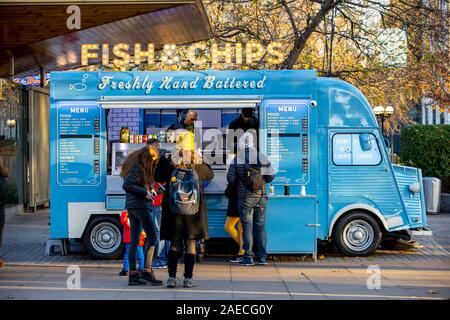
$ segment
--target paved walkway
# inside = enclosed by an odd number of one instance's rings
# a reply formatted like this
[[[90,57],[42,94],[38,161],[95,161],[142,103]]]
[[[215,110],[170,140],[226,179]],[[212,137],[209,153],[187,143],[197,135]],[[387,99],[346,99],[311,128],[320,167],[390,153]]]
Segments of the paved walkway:
[[[6,267],[0,270],[0,299],[196,299],[382,299],[448,299],[450,295],[450,254],[446,248],[450,225],[450,215],[429,216],[429,221],[432,228],[438,224],[439,237],[426,236],[416,237],[423,247],[415,250],[394,251],[380,250],[374,255],[364,258],[354,258],[344,257],[335,252],[324,251],[321,258],[315,263],[308,258],[288,256],[277,256],[269,262],[269,266],[242,267],[225,262],[222,256],[208,257],[203,264],[196,264],[195,275],[199,285],[192,289],[168,289],[164,287],[128,287],[126,278],[117,275],[121,267],[121,261],[106,261],[94,260],[84,253],[73,254],[69,256],[56,255],[48,257],[44,256],[45,243],[48,238],[48,209],[34,214],[8,215],[5,233],[4,246],[0,248],[0,257],[7,262]],[[80,267],[81,290],[72,290],[67,288],[67,280],[71,274],[67,268],[70,264]],[[156,270],[157,277],[167,280],[167,270]],[[370,289],[367,285],[368,278],[373,287],[377,287],[379,278],[380,289]],[[181,272],[184,265],[180,265]]]

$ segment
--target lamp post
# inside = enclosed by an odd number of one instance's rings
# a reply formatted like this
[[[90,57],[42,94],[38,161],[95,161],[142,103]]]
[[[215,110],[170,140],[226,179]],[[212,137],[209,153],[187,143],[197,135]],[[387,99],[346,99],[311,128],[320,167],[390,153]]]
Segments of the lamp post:
[[[385,119],[386,119],[390,117],[393,113],[394,112],[394,108],[391,106],[385,106],[387,107],[381,106],[375,106],[373,110],[376,117],[381,121],[382,132],[383,138],[385,135],[384,125]]]

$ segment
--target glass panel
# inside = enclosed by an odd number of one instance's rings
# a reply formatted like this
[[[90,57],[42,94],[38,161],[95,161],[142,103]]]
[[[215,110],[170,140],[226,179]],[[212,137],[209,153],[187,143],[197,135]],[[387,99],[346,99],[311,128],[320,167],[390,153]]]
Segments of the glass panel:
[[[145,110],[144,121],[144,127],[147,128],[149,127],[154,128],[158,128],[162,125],[161,124],[160,110]]]
[[[161,127],[167,127],[175,123],[177,123],[177,115],[175,110],[164,110],[162,111],[161,120]]]
[[[333,160],[334,164],[339,165],[352,165],[352,134],[335,134],[333,137]]]
[[[381,156],[375,136],[372,134],[368,134],[371,141],[371,149],[366,151],[361,150],[360,138],[360,134],[353,134],[352,141],[353,141],[352,146],[352,165],[378,165],[381,161]]]

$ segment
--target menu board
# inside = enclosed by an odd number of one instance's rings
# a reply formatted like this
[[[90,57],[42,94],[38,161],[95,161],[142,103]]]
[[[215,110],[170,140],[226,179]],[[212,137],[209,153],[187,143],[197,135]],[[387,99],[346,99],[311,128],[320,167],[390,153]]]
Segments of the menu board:
[[[57,128],[57,181],[60,186],[98,186],[101,180],[100,177],[100,145],[101,111],[99,106],[75,106],[57,106],[57,119],[58,123]]]
[[[306,103],[288,103],[284,104],[280,103],[266,104],[266,120],[267,135],[267,154],[272,164],[276,171],[276,175],[273,183],[283,185],[303,185],[307,183],[309,178],[309,129],[308,108]]]

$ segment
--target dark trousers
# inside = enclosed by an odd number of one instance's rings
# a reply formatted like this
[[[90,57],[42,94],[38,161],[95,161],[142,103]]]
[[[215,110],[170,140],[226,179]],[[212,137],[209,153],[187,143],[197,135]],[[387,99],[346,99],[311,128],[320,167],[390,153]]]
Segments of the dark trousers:
[[[0,204],[0,246],[2,246],[3,230],[4,230],[5,220],[5,206],[2,204]]]
[[[255,242],[255,254],[258,259],[267,259],[266,246],[267,239],[265,227],[266,209],[266,205],[267,201],[265,196],[251,196],[239,199],[240,216],[243,229],[243,248],[245,252],[244,255],[250,257],[255,256],[252,250],[253,246],[253,242]]]
[[[130,233],[131,237],[130,241],[129,258],[130,256],[129,263],[130,271],[136,271],[136,252],[142,230],[143,228],[147,237],[146,243],[144,251],[144,261],[147,261],[147,255],[150,247],[155,246],[156,240],[156,230],[152,216],[151,209],[143,208],[136,209],[130,208],[128,212],[130,223]],[[147,268],[151,268],[151,266],[146,266]]]

